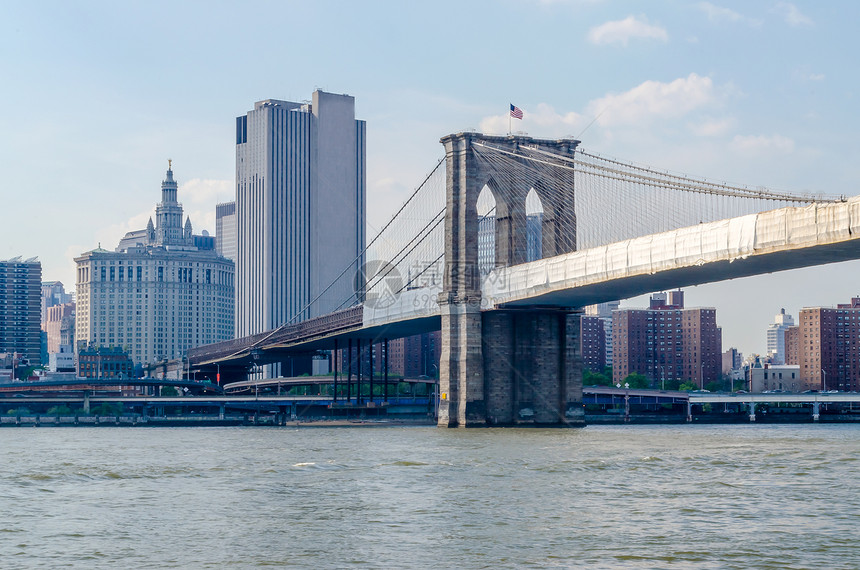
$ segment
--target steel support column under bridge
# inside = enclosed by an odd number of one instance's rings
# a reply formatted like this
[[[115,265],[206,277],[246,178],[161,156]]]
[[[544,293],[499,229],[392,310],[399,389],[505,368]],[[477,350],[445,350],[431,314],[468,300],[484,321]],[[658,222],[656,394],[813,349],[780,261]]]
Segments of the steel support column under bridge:
[[[514,265],[526,261],[521,236],[526,233],[525,197],[533,187],[545,205],[543,256],[559,255],[575,249],[575,240],[556,239],[552,227],[575,227],[573,184],[566,193],[548,192],[542,197],[542,185],[521,181],[509,173],[493,171],[476,156],[472,145],[486,143],[513,153],[524,145],[572,157],[578,141],[570,140],[549,141],[519,136],[495,137],[472,133],[461,133],[444,137],[441,141],[446,149],[447,183],[445,230],[445,272],[439,302],[441,313],[442,347],[440,366],[440,400],[438,425],[444,427],[463,427],[521,424],[579,426],[584,425],[582,402],[582,368],[580,346],[580,317],[578,312],[518,306],[516,310],[481,311],[481,278],[478,262],[478,197],[485,185],[493,192],[496,202],[496,266]],[[547,187],[556,186],[558,181],[547,180]]]

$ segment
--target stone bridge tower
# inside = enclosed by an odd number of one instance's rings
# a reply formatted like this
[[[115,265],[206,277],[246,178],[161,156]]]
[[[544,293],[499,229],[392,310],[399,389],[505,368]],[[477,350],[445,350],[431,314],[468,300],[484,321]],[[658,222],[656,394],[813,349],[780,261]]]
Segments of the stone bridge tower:
[[[520,136],[490,136],[474,133],[458,133],[441,138],[446,150],[447,184],[445,231],[445,275],[439,301],[442,317],[442,350],[440,366],[440,392],[439,425],[446,427],[529,424],[534,425],[584,425],[579,311],[533,307],[481,311],[481,277],[478,267],[478,195],[488,185],[496,200],[496,267],[526,262],[525,240],[519,238],[526,233],[525,198],[533,187],[544,205],[542,236],[544,258],[575,250],[575,219],[573,186],[564,192],[547,192],[554,180],[531,183],[516,179],[515,170],[496,171],[475,156],[474,145],[488,144],[517,159],[518,150],[525,146],[572,158],[578,140],[541,140]]]

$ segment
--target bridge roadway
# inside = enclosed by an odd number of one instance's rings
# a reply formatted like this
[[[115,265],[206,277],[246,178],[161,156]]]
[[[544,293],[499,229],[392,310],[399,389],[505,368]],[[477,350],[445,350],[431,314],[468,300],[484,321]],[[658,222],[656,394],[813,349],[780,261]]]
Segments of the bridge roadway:
[[[502,308],[529,307],[577,308],[596,303],[627,298],[651,292],[797,268],[860,259],[860,196],[840,203],[791,207],[673,230],[494,270],[483,280],[481,306],[484,311]],[[441,321],[438,299],[442,287],[406,290],[387,306],[358,306],[264,333],[192,349],[188,355],[194,368],[231,365],[243,367],[275,361],[291,354],[333,349],[337,341],[343,349],[347,339],[372,339],[397,338],[440,329]]]
[[[155,388],[165,386],[170,386],[197,391],[222,393],[221,387],[210,382],[180,379],[131,378],[117,379],[93,379],[76,377],[68,379],[56,379],[29,381],[10,381],[0,382],[0,397],[5,392],[37,392],[56,391],[60,389],[74,389],[80,391],[94,391],[123,386],[138,386]]]
[[[818,404],[857,404],[860,408],[860,393],[854,392],[822,393],[707,393],[616,388],[597,386],[583,387],[584,403],[597,403],[608,404],[621,402],[626,399],[635,404],[687,403],[694,405],[722,403],[753,404],[778,404],[783,403]],[[13,396],[0,395],[0,405],[32,403],[60,404],[89,402],[94,403],[116,403],[156,405],[193,405],[210,406],[259,404],[266,405],[287,405],[309,403],[324,405],[344,403],[342,397],[336,401],[329,395],[298,396],[294,395],[211,395],[166,397],[150,396],[106,396],[92,395],[87,397],[76,393],[65,395],[42,396],[21,394]],[[413,397],[389,396],[388,402],[421,400],[426,403],[428,397]],[[382,398],[376,395],[374,402],[382,402]]]
[[[799,404],[812,406],[812,419],[818,422],[820,415],[820,406],[828,404],[848,404],[851,410],[856,403],[860,407],[860,392],[810,392],[797,394],[791,393],[727,393],[679,392],[601,387],[583,388],[583,400],[584,404],[624,405],[625,415],[629,417],[631,404],[641,404],[686,403],[688,421],[692,421],[692,409],[693,405],[716,404],[735,404],[747,407],[750,421],[756,421],[756,405],[763,404]]]

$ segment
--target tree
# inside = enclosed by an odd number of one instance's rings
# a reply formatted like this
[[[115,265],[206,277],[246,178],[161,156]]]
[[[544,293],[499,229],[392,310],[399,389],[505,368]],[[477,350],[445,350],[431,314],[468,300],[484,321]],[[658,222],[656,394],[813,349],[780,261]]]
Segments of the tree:
[[[634,372],[625,377],[622,383],[622,386],[639,389],[646,388],[650,388],[650,382],[646,376],[638,372]]]
[[[175,387],[171,386],[162,386],[160,394],[163,397],[173,397],[178,396],[178,392]]]
[[[119,403],[113,404],[105,402],[91,408],[91,414],[95,416],[113,416],[122,413],[124,407],[123,403]]]
[[[607,375],[604,373],[596,373],[586,369],[583,374],[583,386],[590,386],[594,385],[601,386],[612,386],[612,379],[611,374]]]
[[[56,406],[52,407],[47,410],[47,415],[60,417],[61,416],[68,416],[72,414],[72,410],[68,407],[64,405],[59,405],[61,406]]]
[[[18,367],[16,371],[16,378],[19,380],[25,381],[29,379],[33,374],[37,370],[43,370],[47,369],[43,366],[26,366],[22,367]]]
[[[691,380],[687,380],[679,385],[678,390],[683,391],[693,391],[698,389],[698,386]]]

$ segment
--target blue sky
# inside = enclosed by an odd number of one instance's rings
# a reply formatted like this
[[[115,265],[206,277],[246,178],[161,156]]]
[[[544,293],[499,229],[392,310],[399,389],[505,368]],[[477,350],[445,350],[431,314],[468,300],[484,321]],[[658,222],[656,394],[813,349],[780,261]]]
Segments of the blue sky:
[[[172,158],[182,200],[196,230],[214,231],[214,203],[232,199],[234,168],[234,119],[264,98],[307,100],[315,88],[356,96],[357,117],[368,121],[369,224],[378,226],[441,157],[440,136],[468,129],[502,133],[507,130],[507,107],[512,101],[526,112],[516,128],[536,137],[579,135],[588,150],[679,172],[778,189],[852,195],[860,193],[860,161],[856,160],[858,123],[857,26],[860,2],[750,2],[531,0],[421,2],[4,2],[0,8],[0,153],[3,163],[4,220],[0,225],[0,258],[39,256],[45,280],[60,279],[71,289],[74,279],[73,257],[100,244],[111,249],[126,230],[142,228],[154,210],[168,157]],[[716,306],[725,344],[748,353],[765,351],[765,328],[782,306],[795,315],[802,305],[834,305],[860,293],[857,262],[687,289],[687,305]]]

